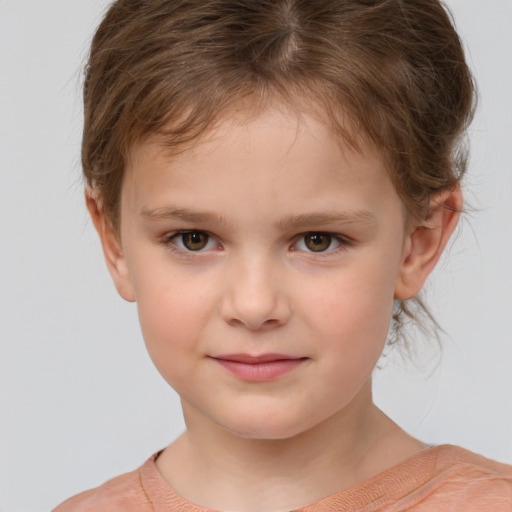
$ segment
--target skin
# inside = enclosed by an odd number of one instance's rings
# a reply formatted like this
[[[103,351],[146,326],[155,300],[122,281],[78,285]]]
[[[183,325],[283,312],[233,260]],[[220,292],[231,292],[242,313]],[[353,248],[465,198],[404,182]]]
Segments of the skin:
[[[161,375],[181,396],[187,431],[164,451],[156,462],[160,473],[178,493],[199,505],[224,510],[277,512],[302,507],[363,481],[421,451],[426,446],[406,434],[372,404],[371,374],[385,343],[395,298],[407,299],[417,294],[437,261],[457,221],[457,212],[438,206],[439,201],[458,210],[462,202],[458,187],[437,197],[427,218],[421,223],[410,223],[389,177],[380,151],[369,147],[359,154],[341,146],[318,117],[304,115],[300,118],[275,104],[256,116],[234,115],[220,121],[215,129],[189,149],[172,158],[153,138],[135,147],[122,187],[120,234],[111,231],[93,191],[87,193],[88,206],[103,243],[107,263],[121,297],[136,302],[147,348]],[[248,381],[228,372],[216,358],[233,352],[255,355],[277,353],[301,359],[296,367],[284,375],[260,382]],[[195,234],[200,250],[190,250],[184,231]],[[316,233],[322,250],[315,253],[309,233]]]

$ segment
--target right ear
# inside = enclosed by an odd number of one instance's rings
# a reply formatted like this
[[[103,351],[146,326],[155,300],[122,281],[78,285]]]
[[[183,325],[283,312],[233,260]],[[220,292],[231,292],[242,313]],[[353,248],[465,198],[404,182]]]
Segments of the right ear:
[[[85,193],[86,204],[93,223],[100,238],[107,266],[118,292],[122,298],[129,302],[135,302],[135,295],[134,291],[120,239],[120,235],[114,231],[103,213],[100,196],[97,190],[93,188],[86,188]]]

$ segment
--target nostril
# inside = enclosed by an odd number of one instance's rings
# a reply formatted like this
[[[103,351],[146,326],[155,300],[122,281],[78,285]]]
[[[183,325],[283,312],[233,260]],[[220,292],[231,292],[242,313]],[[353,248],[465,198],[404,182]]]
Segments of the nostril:
[[[252,331],[258,331],[276,327],[281,323],[276,319],[272,319],[266,320],[262,322],[254,321],[252,322],[248,320],[242,320],[237,318],[233,318],[227,322],[228,324],[234,327],[244,327]]]

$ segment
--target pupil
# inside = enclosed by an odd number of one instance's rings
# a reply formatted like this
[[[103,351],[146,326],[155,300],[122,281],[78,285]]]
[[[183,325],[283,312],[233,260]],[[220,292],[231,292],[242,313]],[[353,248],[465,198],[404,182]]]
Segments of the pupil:
[[[183,236],[183,242],[186,247],[190,250],[199,250],[205,247],[208,239],[206,235],[202,233],[188,233]]]
[[[319,234],[311,234],[306,237],[306,244],[310,250],[316,252],[320,252],[324,251],[329,248],[331,242],[331,238],[329,235]]]

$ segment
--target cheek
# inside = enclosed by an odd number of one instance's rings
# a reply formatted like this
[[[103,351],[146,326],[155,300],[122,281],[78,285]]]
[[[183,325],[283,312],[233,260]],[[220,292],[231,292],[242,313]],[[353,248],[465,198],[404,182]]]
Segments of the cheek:
[[[318,356],[329,358],[328,364],[332,370],[330,374],[333,380],[330,384],[340,389],[355,386],[369,376],[381,353],[387,338],[393,307],[393,280],[382,270],[361,267],[361,271],[344,273],[325,280],[320,287],[317,281],[304,288],[305,293],[301,308],[307,321],[310,332],[318,341]]]
[[[320,324],[335,331],[371,331],[382,329],[387,330],[391,317],[394,298],[394,280],[392,271],[387,272],[371,266],[360,265],[360,268],[353,268],[346,271],[325,276],[322,280],[314,279],[302,284],[300,295],[302,299],[302,308],[313,323],[317,319]]]
[[[135,284],[138,312],[143,335],[149,354],[155,365],[167,381],[172,381],[175,372],[185,372],[192,360],[183,356],[201,350],[200,339],[215,301],[211,299],[206,291],[194,286],[194,282],[177,273],[154,272],[146,276],[140,275]]]

